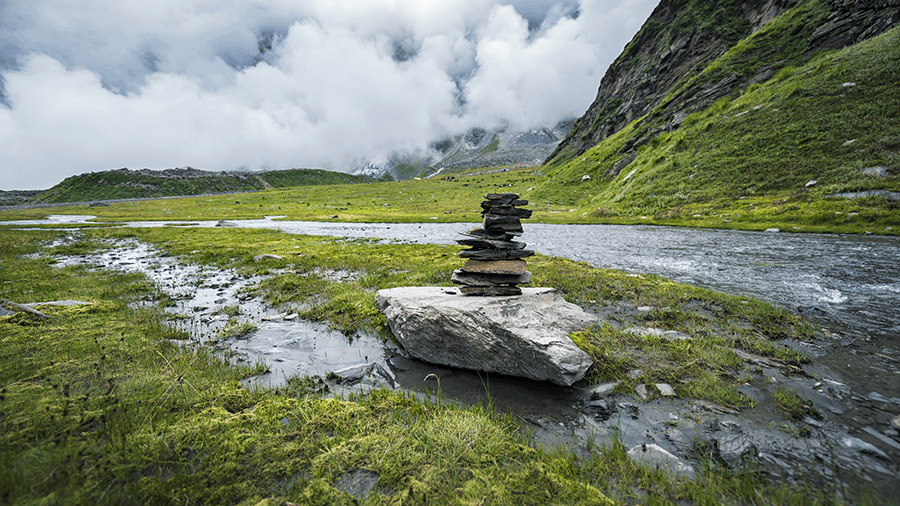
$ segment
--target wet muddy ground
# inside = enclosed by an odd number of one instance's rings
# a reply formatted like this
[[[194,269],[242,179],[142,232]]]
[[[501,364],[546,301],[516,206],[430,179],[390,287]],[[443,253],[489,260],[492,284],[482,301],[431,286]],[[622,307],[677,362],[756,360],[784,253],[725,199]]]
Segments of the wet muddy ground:
[[[838,373],[814,360],[840,349],[846,353],[847,346],[837,334],[816,343],[784,343],[800,348],[814,359],[801,375],[764,360],[753,363],[757,374],[740,390],[758,402],[755,407],[737,412],[709,403],[656,395],[646,401],[637,393],[631,396],[608,395],[611,385],[562,387],[538,382],[439,366],[412,359],[396,346],[364,332],[348,336],[317,323],[299,320],[290,308],[271,308],[245,291],[261,279],[178,262],[139,242],[126,240],[99,254],[57,259],[60,265],[79,263],[100,268],[143,273],[175,302],[165,310],[173,315],[172,324],[188,332],[191,341],[217,346],[230,360],[264,364],[268,372],[246,380],[248,388],[278,388],[294,377],[312,376],[311,391],[324,395],[339,395],[376,388],[398,388],[422,395],[439,394],[448,401],[466,404],[486,403],[516,416],[534,443],[545,447],[564,446],[584,455],[617,439],[635,456],[689,478],[706,459],[734,468],[758,464],[763,472],[780,480],[816,480],[826,484],[841,484],[848,495],[865,483],[880,490],[883,497],[900,497],[900,417],[900,398],[852,388]],[[772,404],[770,385],[794,388],[811,401],[821,417],[790,421]],[[639,325],[641,308],[621,306],[588,308],[600,318],[622,325]],[[243,324],[254,327],[252,331],[229,337],[228,331]]]

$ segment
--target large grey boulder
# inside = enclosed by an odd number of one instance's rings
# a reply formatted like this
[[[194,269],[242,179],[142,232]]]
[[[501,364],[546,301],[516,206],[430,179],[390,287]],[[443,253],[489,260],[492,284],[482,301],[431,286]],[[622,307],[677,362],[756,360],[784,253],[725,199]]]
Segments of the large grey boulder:
[[[434,287],[403,287],[378,291],[376,295],[376,305],[385,315],[395,337],[413,357],[433,363],[534,379],[568,386],[581,379],[592,363],[591,358],[568,338],[568,333],[591,327],[597,320],[576,305],[566,302],[556,290],[551,288],[524,288],[521,296],[477,297],[460,295],[453,289]]]

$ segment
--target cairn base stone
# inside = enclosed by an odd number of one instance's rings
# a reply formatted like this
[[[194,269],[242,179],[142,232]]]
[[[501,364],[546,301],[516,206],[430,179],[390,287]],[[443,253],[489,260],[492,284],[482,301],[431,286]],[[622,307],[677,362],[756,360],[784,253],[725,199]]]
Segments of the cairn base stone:
[[[393,334],[411,356],[432,363],[522,377],[569,386],[581,379],[592,363],[591,358],[568,338],[568,333],[586,329],[598,321],[578,306],[566,302],[554,288],[523,288],[520,297],[471,297],[449,294],[442,287],[402,287],[377,291],[375,305],[384,313]]]

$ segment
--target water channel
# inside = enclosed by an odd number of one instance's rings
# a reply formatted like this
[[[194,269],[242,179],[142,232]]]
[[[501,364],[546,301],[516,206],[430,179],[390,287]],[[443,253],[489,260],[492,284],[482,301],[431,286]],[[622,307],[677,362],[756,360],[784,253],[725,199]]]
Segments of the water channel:
[[[715,438],[724,455],[729,444],[736,443],[738,451],[750,444],[759,448],[761,458],[784,471],[829,457],[836,460],[835,469],[870,469],[881,489],[897,491],[889,476],[896,477],[900,456],[900,438],[890,426],[890,418],[900,414],[900,278],[900,237],[856,236],[691,229],[651,226],[526,224],[521,240],[540,253],[583,261],[591,265],[639,273],[653,273],[680,282],[762,299],[814,320],[835,339],[827,348],[813,349],[818,379],[779,378],[807,392],[840,420],[821,428],[822,439],[802,442],[766,428],[772,413],[762,413],[754,425],[752,412],[729,418],[710,428],[709,421],[687,424],[687,405],[676,401],[631,411],[628,402],[619,403],[617,419],[605,424],[583,416],[569,426],[585,392],[505,378],[489,378],[489,387],[481,376],[416,363],[380,346],[371,336],[356,336],[355,348],[336,358],[338,364],[367,368],[370,377],[374,366],[389,383],[416,390],[430,371],[443,378],[444,393],[463,402],[471,400],[473,390],[490,390],[492,403],[517,411],[536,428],[534,433],[552,443],[569,441],[609,432],[613,426],[626,446],[665,439],[673,449],[687,433]],[[198,227],[226,226],[275,229],[294,234],[380,239],[415,243],[454,244],[459,234],[478,224],[453,223],[361,224],[287,221],[272,217],[259,220],[189,223]],[[313,373],[322,353],[339,353],[342,339],[317,328],[319,349],[309,348],[309,340],[298,337],[304,327],[295,321],[261,325],[253,343],[236,344],[239,350],[284,363],[297,354],[305,355]],[[234,283],[210,280],[206,306],[235,296],[216,288]],[[185,222],[129,222],[128,227],[185,226]],[[282,375],[310,372],[310,368],[294,367],[281,371]],[[680,418],[679,429],[659,429],[664,424]],[[83,221],[91,217],[57,217],[56,221]],[[267,320],[272,314],[261,307],[255,310]],[[123,263],[132,264],[146,252],[129,257]],[[807,456],[796,463],[785,462],[802,453]],[[114,254],[102,262],[118,262]]]

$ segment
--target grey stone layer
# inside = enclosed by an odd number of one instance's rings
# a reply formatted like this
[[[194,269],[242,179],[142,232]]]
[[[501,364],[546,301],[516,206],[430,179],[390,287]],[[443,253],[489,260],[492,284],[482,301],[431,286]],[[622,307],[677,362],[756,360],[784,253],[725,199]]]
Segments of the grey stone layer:
[[[556,290],[551,288],[523,288],[523,295],[511,297],[470,297],[449,294],[441,287],[403,287],[377,291],[375,304],[385,315],[391,330],[402,346],[415,358],[432,363],[522,377],[569,386],[581,379],[592,363],[591,358],[568,338],[569,333],[590,328],[597,320],[576,305],[566,302]]]

